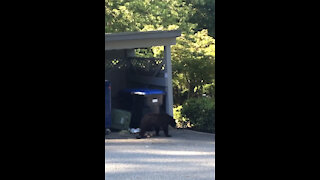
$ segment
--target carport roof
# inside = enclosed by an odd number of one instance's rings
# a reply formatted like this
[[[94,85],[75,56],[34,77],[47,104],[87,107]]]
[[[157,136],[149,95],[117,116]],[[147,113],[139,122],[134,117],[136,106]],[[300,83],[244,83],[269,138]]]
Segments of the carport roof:
[[[105,50],[127,49],[141,48],[145,48],[155,46],[165,46],[172,45],[176,44],[176,37],[182,36],[181,35],[181,31],[179,30],[175,30],[173,31],[159,31],[137,32],[129,32],[121,33],[105,34]]]

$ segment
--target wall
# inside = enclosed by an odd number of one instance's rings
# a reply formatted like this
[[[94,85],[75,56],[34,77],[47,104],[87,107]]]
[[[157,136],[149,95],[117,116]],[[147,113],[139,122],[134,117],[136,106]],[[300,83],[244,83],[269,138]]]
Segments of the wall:
[[[118,102],[117,100],[118,96],[118,92],[123,89],[127,88],[126,70],[106,70],[105,73],[105,79],[111,81],[112,89],[112,106],[113,108],[117,108],[118,106]],[[126,57],[126,51],[124,50],[115,50],[113,51],[106,51],[105,54],[107,60],[114,59],[125,59]]]

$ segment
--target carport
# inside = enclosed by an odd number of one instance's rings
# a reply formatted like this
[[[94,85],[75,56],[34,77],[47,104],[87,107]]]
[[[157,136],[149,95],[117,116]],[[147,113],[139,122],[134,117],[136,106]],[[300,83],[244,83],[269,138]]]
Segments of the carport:
[[[160,31],[138,32],[119,33],[109,34],[105,34],[105,79],[111,81],[112,85],[112,107],[117,108],[119,105],[117,100],[119,97],[119,93],[122,89],[129,88],[141,88],[160,89],[165,91],[165,110],[168,114],[173,115],[173,103],[172,80],[171,49],[171,45],[176,45],[176,38],[181,35],[181,31],[175,30],[177,31]],[[154,46],[164,46],[164,51],[163,58],[159,58],[147,57],[148,58],[135,57],[135,49],[149,48]]]

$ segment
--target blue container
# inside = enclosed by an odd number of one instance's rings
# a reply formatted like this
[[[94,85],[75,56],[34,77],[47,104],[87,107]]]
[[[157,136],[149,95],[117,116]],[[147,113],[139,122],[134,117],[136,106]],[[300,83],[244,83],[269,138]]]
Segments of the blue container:
[[[165,94],[164,91],[155,89],[137,88],[139,89],[127,89],[123,90],[123,92],[137,95],[161,95]]]
[[[111,82],[107,80],[105,82],[105,128],[108,129],[111,127]]]

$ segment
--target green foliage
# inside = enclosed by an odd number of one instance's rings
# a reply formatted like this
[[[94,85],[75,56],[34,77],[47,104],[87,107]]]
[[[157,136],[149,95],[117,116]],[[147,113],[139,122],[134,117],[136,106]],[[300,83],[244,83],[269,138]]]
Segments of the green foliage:
[[[203,90],[203,92],[201,92],[207,96],[212,97],[214,98],[215,96],[215,83],[213,82],[214,83],[204,85]]]
[[[196,11],[193,9],[191,4],[187,4],[182,0],[130,0],[105,0],[106,22],[106,33],[119,32],[142,31],[147,26],[151,26],[155,29],[162,28],[167,28],[171,25],[176,25],[180,29],[186,32],[193,32],[193,30],[196,26],[196,24],[189,21],[189,18],[193,16]]]
[[[190,19],[190,22],[193,23],[197,23],[198,27],[197,30],[208,29],[209,33],[210,36],[215,37],[215,0],[186,0],[186,3],[191,4],[195,10],[196,11]]]
[[[173,111],[174,119],[175,119],[177,124],[177,128],[189,128],[191,127],[190,122],[191,121],[189,121],[184,117],[183,117],[181,113],[182,107],[182,105],[174,107]]]
[[[215,133],[215,103],[213,98],[201,97],[203,98],[192,98],[186,101],[182,108],[181,113],[181,115],[185,118],[190,121],[191,127],[196,130],[207,132]]]
[[[212,37],[208,36],[207,30],[203,30],[193,35],[182,35],[177,41],[177,45],[173,46],[172,51],[173,78],[174,96],[177,98],[186,98],[180,95],[187,95],[187,99],[194,97],[201,97],[204,92],[204,86],[207,84],[213,84],[215,76],[215,41]],[[175,100],[181,103],[181,100],[177,99]]]

